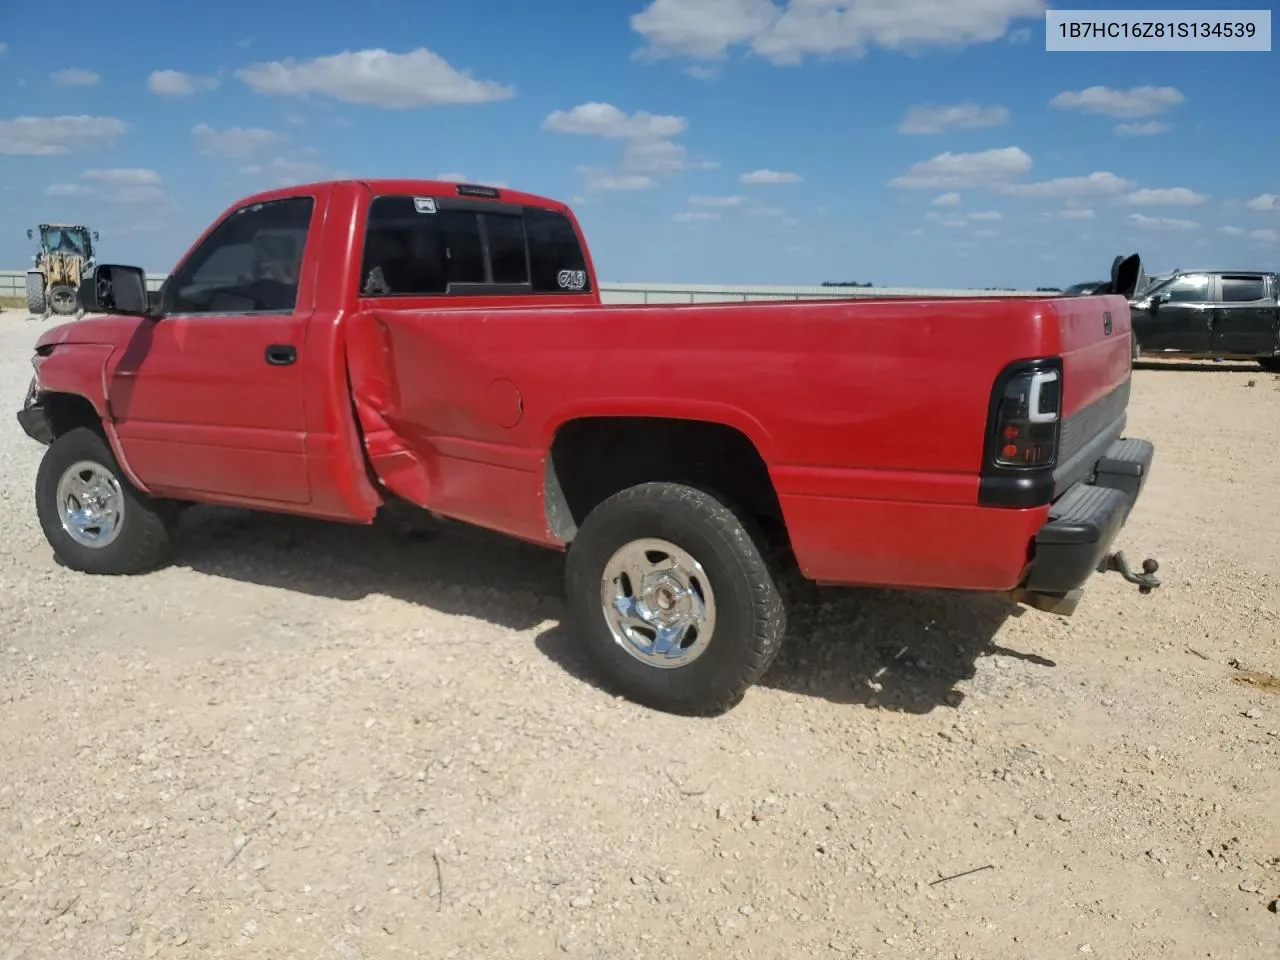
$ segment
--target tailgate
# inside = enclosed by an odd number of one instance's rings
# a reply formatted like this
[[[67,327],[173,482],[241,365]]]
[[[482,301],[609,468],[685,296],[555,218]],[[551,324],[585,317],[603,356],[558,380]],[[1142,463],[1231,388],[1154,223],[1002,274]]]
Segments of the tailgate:
[[[1119,294],[1060,299],[1052,301],[1058,324],[1063,368],[1062,421],[1057,462],[1054,472],[1055,498],[1073,483],[1085,477],[1102,452],[1123,433],[1130,392],[1132,357],[1132,337],[1128,301]]]

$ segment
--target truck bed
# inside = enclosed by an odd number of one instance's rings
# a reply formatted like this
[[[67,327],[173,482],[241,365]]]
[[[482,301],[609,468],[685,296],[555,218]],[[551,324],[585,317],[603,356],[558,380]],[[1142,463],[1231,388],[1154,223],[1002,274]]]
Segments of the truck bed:
[[[1128,303],[1120,296],[1077,298],[851,299],[795,302],[452,309],[376,308],[353,315],[346,326],[349,373],[370,462],[387,489],[430,510],[553,546],[560,541],[548,522],[544,493],[550,446],[563,423],[580,418],[629,416],[699,418],[729,426],[748,438],[768,466],[802,570],[816,581],[1008,589],[1021,573],[1005,559],[992,569],[974,562],[973,537],[1002,536],[1026,544],[1049,508],[992,511],[977,501],[992,384],[1011,358],[1061,356],[1063,364],[1063,428],[1058,483],[1062,490],[1090,466],[1082,452],[1105,446],[1122,431],[1131,369]],[[938,541],[939,549],[906,551],[897,546],[912,536]],[[1019,551],[989,549],[982,556],[1019,557]]]

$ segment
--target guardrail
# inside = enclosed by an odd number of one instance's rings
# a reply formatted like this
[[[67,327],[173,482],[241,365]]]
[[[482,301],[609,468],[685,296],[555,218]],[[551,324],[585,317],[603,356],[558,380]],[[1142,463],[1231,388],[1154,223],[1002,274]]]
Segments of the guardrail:
[[[646,304],[821,299],[861,297],[993,297],[1036,296],[1034,291],[876,287],[772,286],[602,282],[600,288],[602,301],[615,304]],[[25,299],[25,271],[0,271],[0,299]],[[158,289],[165,279],[166,274],[147,274],[149,289]]]

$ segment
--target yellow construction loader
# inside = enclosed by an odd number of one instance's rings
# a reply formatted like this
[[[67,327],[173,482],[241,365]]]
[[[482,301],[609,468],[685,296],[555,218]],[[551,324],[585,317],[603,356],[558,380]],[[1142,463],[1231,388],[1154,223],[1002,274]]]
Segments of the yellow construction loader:
[[[77,292],[82,276],[94,267],[95,257],[93,245],[98,238],[97,231],[91,231],[82,224],[39,224],[39,248],[33,258],[34,268],[27,270],[26,281],[27,308],[30,314],[47,318],[51,314],[80,316],[83,312],[77,304]],[[28,239],[35,239],[35,231],[27,230]]]

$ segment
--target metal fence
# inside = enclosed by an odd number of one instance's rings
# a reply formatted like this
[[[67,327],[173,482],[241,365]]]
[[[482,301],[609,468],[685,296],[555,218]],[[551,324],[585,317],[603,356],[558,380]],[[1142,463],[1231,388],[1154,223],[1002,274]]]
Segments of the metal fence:
[[[1036,295],[1034,291],[865,287],[781,286],[637,283],[601,282],[600,289],[602,300],[607,303],[623,304],[695,303],[865,297],[999,297]],[[25,299],[25,271],[0,271],[0,298]],[[147,274],[148,287],[158,289],[165,279],[166,274]]]

